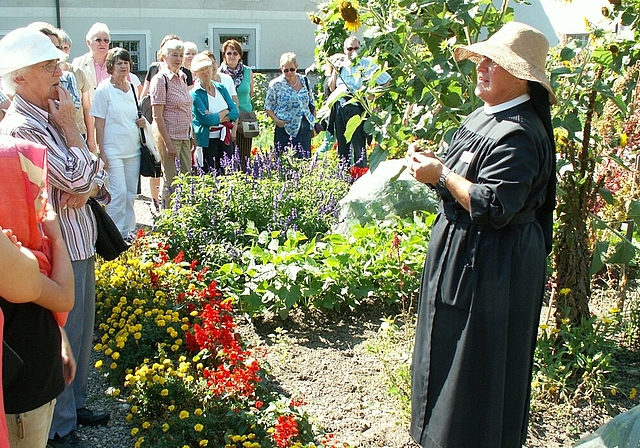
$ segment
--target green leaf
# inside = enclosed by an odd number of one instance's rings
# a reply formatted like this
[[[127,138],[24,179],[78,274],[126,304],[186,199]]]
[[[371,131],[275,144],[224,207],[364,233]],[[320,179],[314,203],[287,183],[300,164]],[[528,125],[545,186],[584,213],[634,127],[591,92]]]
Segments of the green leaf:
[[[603,187],[599,189],[599,192],[602,198],[609,204],[614,204],[615,201],[612,192]]]
[[[607,259],[607,263],[616,264],[625,264],[629,262],[634,259],[635,253],[635,247],[626,239],[616,244],[614,253]]]
[[[345,138],[347,142],[350,142],[354,133],[358,127],[362,122],[363,121],[361,116],[359,115],[354,115],[354,116],[350,118],[346,125]]]
[[[383,146],[378,143],[373,149],[369,157],[369,163],[371,171],[375,171],[379,164],[387,159],[389,152],[381,147]]]
[[[634,220],[636,226],[640,227],[640,201],[634,200],[636,199],[632,199],[630,202],[628,212],[628,216]]]
[[[599,271],[605,266],[605,262],[604,257],[608,249],[609,243],[606,241],[601,241],[596,243],[593,254],[592,262],[589,270],[589,274],[593,275]]]

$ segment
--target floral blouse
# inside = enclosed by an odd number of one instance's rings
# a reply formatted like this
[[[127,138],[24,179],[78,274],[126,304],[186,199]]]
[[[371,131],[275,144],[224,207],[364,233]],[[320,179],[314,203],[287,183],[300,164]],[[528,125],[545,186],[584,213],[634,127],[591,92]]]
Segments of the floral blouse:
[[[283,74],[269,82],[265,102],[265,110],[272,110],[279,119],[287,122],[284,127],[285,131],[295,139],[301,126],[303,116],[307,118],[309,129],[311,129],[315,120],[309,106],[314,101],[310,86],[306,77],[298,75],[298,81],[302,84],[302,88],[298,91],[292,88],[286,80]]]

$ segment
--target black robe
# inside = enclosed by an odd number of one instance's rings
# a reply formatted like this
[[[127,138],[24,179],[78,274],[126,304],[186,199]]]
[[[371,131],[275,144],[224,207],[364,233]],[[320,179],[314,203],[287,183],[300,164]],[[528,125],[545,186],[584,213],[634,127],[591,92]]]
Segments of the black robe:
[[[549,204],[548,188],[553,185],[555,150],[531,102],[527,102],[501,112],[489,115],[481,108],[470,115],[454,136],[445,158],[445,165],[474,184],[470,189],[471,213],[464,210],[446,189],[441,189],[440,211],[433,225],[422,279],[412,371],[412,411],[411,434],[423,447],[452,448],[515,448],[521,446],[526,437],[533,356],[546,278],[546,261],[545,234],[550,235],[551,220],[536,214],[540,209],[554,210]]]

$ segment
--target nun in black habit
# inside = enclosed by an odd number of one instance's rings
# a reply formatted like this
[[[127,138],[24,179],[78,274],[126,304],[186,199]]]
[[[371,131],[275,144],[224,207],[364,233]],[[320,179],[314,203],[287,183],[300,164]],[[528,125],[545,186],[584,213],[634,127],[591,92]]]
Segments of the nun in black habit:
[[[434,186],[441,196],[439,212],[433,226],[423,273],[412,367],[412,436],[423,448],[520,448],[524,442],[527,432],[532,365],[540,312],[545,288],[546,257],[551,251],[553,214],[555,206],[555,148],[549,108],[556,100],[544,70],[549,44],[543,34],[527,25],[511,21],[487,40],[455,49],[456,60],[470,59],[477,64],[478,82],[474,92],[485,104],[469,116],[455,134],[442,161],[429,151],[411,146],[408,156],[409,171],[417,180]]]

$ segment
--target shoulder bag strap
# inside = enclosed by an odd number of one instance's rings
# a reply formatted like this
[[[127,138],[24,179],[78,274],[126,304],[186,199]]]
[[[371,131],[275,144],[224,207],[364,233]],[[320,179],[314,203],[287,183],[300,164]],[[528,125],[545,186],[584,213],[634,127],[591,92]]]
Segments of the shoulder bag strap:
[[[138,118],[142,118],[142,113],[141,108],[138,102],[137,95],[135,91],[135,86],[134,88],[133,84],[129,83],[133,94],[138,113]],[[143,128],[138,128],[140,129],[140,133],[141,141],[143,145],[146,145],[146,140],[144,130]]]

